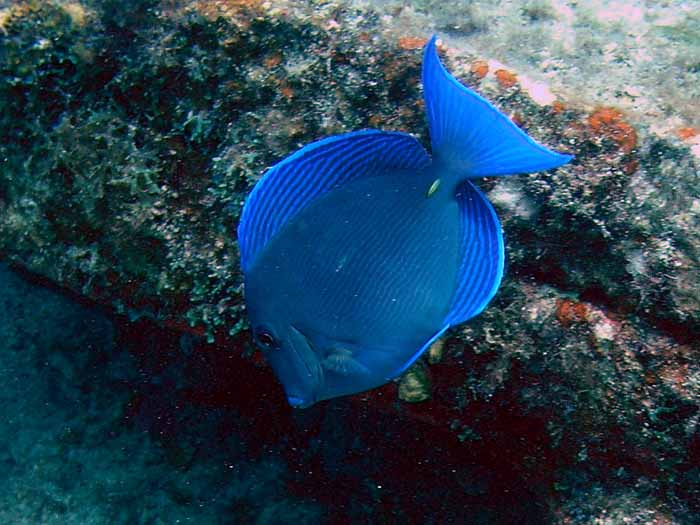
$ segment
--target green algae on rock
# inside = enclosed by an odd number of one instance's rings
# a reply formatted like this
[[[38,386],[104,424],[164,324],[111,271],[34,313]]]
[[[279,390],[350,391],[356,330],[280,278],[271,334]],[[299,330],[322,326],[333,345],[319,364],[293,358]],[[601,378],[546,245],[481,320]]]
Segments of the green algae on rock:
[[[408,369],[399,381],[398,390],[398,397],[403,401],[411,403],[416,403],[428,400],[431,396],[431,387],[429,373],[422,362],[418,362]]]
[[[3,169],[0,181],[2,252],[8,258],[81,293],[139,315],[149,315],[178,327],[188,324],[209,337],[235,335],[243,325],[237,248],[233,234],[244,195],[266,165],[296,145],[299,139],[368,125],[371,117],[394,115],[394,101],[411,91],[416,97],[417,56],[400,62],[388,52],[371,64],[366,57],[378,54],[370,42],[360,46],[339,33],[327,34],[306,20],[255,12],[245,24],[203,11],[196,1],[173,13],[157,11],[158,2],[122,3],[99,2],[78,27],[70,16],[77,4],[27,2],[4,19],[5,40],[0,95],[13,111],[2,114],[2,147]],[[421,130],[420,113],[402,112],[400,125]],[[319,89],[327,74],[333,74],[332,90]],[[376,78],[390,77],[389,82],[376,82]]]

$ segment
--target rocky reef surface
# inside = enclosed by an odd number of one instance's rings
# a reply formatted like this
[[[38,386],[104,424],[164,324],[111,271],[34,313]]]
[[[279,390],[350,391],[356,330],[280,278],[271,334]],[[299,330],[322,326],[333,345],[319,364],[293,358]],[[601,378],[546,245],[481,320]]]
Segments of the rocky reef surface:
[[[700,524],[700,123],[692,109],[700,82],[693,37],[700,10],[648,12],[634,29],[558,2],[498,3],[509,14],[494,18],[485,1],[441,11],[432,1],[405,8],[390,3],[131,0],[0,2],[0,256],[25,275],[108,310],[100,315],[64,304],[45,291],[31,299],[26,285],[6,275],[3,318],[4,413],[17,414],[2,431],[10,477],[2,481],[6,522],[101,523],[118,512],[123,523],[184,521],[272,523],[409,521],[421,515],[423,523]],[[278,386],[252,347],[246,327],[235,230],[244,197],[266,167],[313,138],[365,127],[409,131],[428,143],[419,82],[421,45],[431,30],[445,32],[444,58],[459,79],[483,93],[539,141],[577,156],[573,163],[553,172],[480,181],[504,224],[508,262],[503,287],[484,315],[448,333],[400,381],[372,392],[295,413],[285,406]],[[549,29],[565,37],[548,39],[535,61],[518,60],[515,45]],[[667,60],[678,74],[659,83],[661,65],[642,59],[660,41],[668,43]],[[615,48],[607,49],[600,27],[620,37]],[[554,42],[562,45],[572,62],[557,61]]]

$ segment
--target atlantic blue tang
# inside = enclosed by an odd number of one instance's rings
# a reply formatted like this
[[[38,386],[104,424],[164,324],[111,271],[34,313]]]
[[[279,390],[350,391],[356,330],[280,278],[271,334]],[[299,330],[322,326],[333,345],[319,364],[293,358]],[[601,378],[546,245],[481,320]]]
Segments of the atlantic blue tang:
[[[322,400],[359,392],[382,385],[404,372],[437,337],[450,327],[478,315],[495,295],[503,275],[504,251],[500,223],[485,195],[470,182],[471,178],[547,170],[564,164],[573,158],[538,145],[486,100],[460,83],[440,64],[434,36],[424,48],[422,83],[432,145],[432,158],[415,138],[406,133],[363,130],[325,138],[305,146],[269,169],[255,186],[244,205],[238,233],[247,309],[254,336],[283,386],[290,405],[303,408]]]

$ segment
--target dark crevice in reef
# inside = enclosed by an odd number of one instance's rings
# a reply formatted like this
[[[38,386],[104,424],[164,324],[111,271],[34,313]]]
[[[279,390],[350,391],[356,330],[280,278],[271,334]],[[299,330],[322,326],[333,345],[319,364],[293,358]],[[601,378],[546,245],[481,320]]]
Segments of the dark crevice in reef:
[[[110,318],[114,318],[116,314],[113,309],[101,302],[94,301],[85,295],[60,285],[54,280],[28,270],[26,266],[9,260],[5,261],[5,256],[0,251],[0,264],[6,264],[9,269],[27,283],[36,286],[49,290],[64,297],[68,300],[74,303],[97,312],[101,315]]]
[[[535,260],[520,258],[507,268],[507,273],[526,282],[530,280],[552,287],[566,294],[573,294],[581,301],[588,302],[620,315],[634,314],[660,332],[671,337],[680,344],[698,344],[700,335],[700,320],[694,319],[683,320],[669,316],[669,309],[662,294],[651,304],[640,307],[640,296],[644,291],[633,285],[634,279],[627,271],[628,262],[615,252],[616,246],[600,238],[584,241],[579,237],[575,239],[563,234],[561,238],[541,239],[531,231],[517,231],[519,245],[527,247],[528,253],[538,253]]]
[[[474,420],[474,432],[482,437],[467,444],[457,439],[449,427],[440,428],[413,418],[401,419],[381,405],[372,406],[356,398],[344,398],[322,403],[305,411],[291,410],[270,370],[241,357],[237,350],[205,345],[201,339],[184,340],[176,333],[162,329],[147,319],[132,323],[123,320],[118,323],[119,345],[135,357],[142,381],[132,386],[133,396],[125,408],[126,424],[146,432],[174,454],[184,454],[192,461],[218,461],[220,456],[230,455],[229,445],[233,440],[249,460],[263,455],[277,457],[287,465],[284,476],[288,493],[303,499],[311,498],[324,507],[325,522],[344,523],[408,519],[429,514],[435,523],[455,522],[539,524],[549,522],[549,496],[556,466],[546,429],[549,412],[525,416],[508,391],[500,392],[493,400],[473,403],[463,415]]]

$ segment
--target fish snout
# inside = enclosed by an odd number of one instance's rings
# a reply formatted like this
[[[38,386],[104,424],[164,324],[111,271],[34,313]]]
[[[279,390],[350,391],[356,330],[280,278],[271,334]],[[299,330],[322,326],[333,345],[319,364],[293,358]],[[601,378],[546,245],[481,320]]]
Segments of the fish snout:
[[[291,395],[287,395],[287,400],[289,404],[292,408],[297,408],[301,409],[306,408],[314,404],[314,399],[304,399],[306,398]]]
[[[323,378],[322,367],[309,339],[304,334],[291,325],[285,347],[278,352],[270,360],[274,370],[284,389],[289,404],[295,408],[305,408],[314,404],[318,399],[318,394],[322,388]]]

